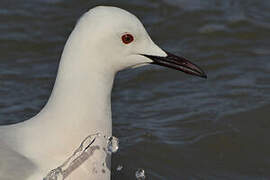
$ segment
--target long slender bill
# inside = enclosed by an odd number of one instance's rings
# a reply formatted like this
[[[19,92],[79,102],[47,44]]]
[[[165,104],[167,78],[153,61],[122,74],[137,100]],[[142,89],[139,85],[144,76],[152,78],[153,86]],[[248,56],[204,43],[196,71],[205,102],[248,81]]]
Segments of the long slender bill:
[[[207,78],[207,76],[205,72],[198,66],[186,59],[186,58],[174,55],[174,54],[167,52],[166,51],[167,55],[166,57],[155,56],[153,55],[143,55],[146,57],[152,60],[154,62],[151,64],[156,64],[162,66],[163,66],[174,69],[179,70],[185,73],[197,76],[204,78]]]

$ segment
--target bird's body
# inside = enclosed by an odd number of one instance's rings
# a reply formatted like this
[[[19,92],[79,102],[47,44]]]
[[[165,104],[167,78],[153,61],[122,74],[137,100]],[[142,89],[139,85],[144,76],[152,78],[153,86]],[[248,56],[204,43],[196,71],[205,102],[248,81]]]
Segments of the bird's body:
[[[120,70],[129,67],[151,63],[156,60],[158,65],[163,61],[162,58],[169,57],[166,53],[153,43],[139,20],[133,15],[121,9],[112,7],[96,7],[82,16],[69,38],[66,44],[62,55],[56,80],[52,93],[48,102],[38,115],[28,120],[18,124],[0,127],[0,180],[12,180],[16,179],[27,180],[35,180],[44,178],[48,172],[62,164],[73,152],[78,146],[82,140],[90,134],[99,133],[108,137],[112,135],[111,104],[111,91],[113,84],[115,74]],[[110,179],[110,155],[105,149],[107,141],[100,139],[95,141],[93,153],[84,163],[73,171],[66,179],[71,180],[77,179],[81,180],[92,179],[106,180]],[[127,38],[130,33],[134,37],[134,41]],[[197,72],[197,74],[204,76],[203,72]],[[195,68],[194,72],[200,70]],[[167,65],[162,65],[169,67],[168,62]]]

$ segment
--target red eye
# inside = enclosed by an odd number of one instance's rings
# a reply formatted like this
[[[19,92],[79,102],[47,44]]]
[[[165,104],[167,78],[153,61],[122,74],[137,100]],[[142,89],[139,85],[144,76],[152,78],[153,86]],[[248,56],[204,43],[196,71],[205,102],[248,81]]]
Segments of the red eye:
[[[134,39],[132,35],[130,34],[124,34],[122,37],[122,42],[126,44],[127,44],[131,43]]]

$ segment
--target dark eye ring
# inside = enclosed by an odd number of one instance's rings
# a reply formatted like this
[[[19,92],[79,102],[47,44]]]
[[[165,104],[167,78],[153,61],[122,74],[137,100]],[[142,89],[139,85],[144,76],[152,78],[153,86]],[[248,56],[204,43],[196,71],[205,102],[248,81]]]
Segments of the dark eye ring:
[[[128,34],[124,34],[122,37],[122,41],[124,44],[128,44],[132,42],[134,39],[134,37],[130,34],[126,33]]]

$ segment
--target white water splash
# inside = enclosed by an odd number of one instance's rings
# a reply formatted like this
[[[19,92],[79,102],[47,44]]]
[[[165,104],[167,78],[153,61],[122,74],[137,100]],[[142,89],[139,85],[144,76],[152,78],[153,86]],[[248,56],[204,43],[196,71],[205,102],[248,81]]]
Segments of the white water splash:
[[[123,166],[122,165],[118,165],[116,169],[117,171],[121,171],[123,168]]]
[[[77,168],[84,162],[88,159],[90,155],[88,151],[90,149],[89,147],[95,142],[96,138],[100,137],[100,133],[96,133],[88,136],[82,141],[80,145],[74,152],[63,164],[56,168],[50,171],[47,176],[42,179],[45,180],[63,180],[71,173]]]
[[[104,135],[102,137],[100,133],[96,133],[88,136],[82,141],[80,145],[74,152],[63,164],[49,172],[46,177],[43,178],[43,180],[63,180],[67,177],[90,157],[91,153],[91,151],[89,147],[95,142],[97,138],[103,138],[108,141],[107,142],[107,149],[108,153],[115,153],[118,151],[119,147],[119,139],[113,136],[109,137]],[[122,170],[123,166],[119,166],[117,169],[120,171]]]
[[[137,180],[145,180],[146,176],[145,178],[145,171],[143,169],[139,169],[135,172],[135,176]]]
[[[108,143],[107,141],[108,147],[108,151],[111,153],[116,153],[118,151],[119,147],[119,142],[118,138],[117,138],[113,136],[112,136],[108,138]]]

